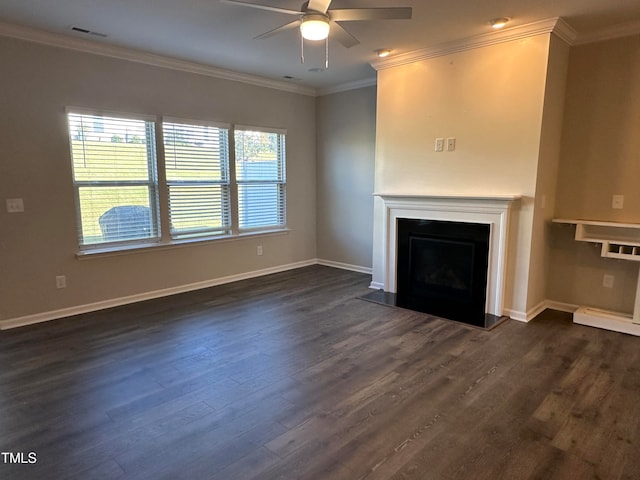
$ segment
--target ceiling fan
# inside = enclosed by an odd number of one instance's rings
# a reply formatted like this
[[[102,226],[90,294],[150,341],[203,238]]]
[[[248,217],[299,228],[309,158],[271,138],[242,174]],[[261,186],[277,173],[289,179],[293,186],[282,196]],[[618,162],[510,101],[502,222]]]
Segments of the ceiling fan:
[[[257,39],[267,38],[284,31],[299,27],[303,39],[312,40],[326,40],[329,34],[347,49],[360,43],[357,39],[341,26],[339,22],[396,19],[412,19],[412,7],[406,7],[335,9],[329,9],[332,0],[310,0],[302,4],[300,11],[276,7],[258,3],[252,3],[239,0],[220,0],[221,2],[230,4],[297,16],[299,18],[255,37]]]

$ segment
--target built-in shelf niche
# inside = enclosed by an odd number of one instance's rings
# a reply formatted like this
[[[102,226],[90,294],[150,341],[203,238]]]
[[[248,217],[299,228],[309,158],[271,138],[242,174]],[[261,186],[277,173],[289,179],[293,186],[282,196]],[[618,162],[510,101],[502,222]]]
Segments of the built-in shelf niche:
[[[583,220],[558,219],[552,219],[556,223],[576,225],[575,240],[601,244],[603,257],[615,258],[633,261],[640,261],[640,224],[621,223]]]
[[[600,244],[602,257],[628,261],[640,262],[640,224],[570,219],[553,219],[553,223],[575,225],[575,240],[585,242]],[[640,336],[640,269],[636,290],[636,295],[633,315],[607,311],[589,307],[580,307],[574,314],[574,323],[592,326]]]

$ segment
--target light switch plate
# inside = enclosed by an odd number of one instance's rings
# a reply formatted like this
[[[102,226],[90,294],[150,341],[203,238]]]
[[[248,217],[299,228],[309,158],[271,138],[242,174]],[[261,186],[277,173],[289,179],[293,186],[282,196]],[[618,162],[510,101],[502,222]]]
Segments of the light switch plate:
[[[447,151],[452,152],[450,151],[455,151],[456,145],[456,138],[454,137],[450,137],[448,138],[447,139]]]

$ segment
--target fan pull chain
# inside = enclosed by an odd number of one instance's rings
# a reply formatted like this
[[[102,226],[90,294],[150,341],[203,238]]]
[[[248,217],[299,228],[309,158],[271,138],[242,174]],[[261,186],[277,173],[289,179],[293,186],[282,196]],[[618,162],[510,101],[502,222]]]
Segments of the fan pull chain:
[[[301,64],[304,64],[305,60],[304,59],[304,39],[302,35],[303,34],[300,34],[301,44]]]
[[[329,50],[328,37],[326,37],[325,40],[325,70],[328,69],[329,65]]]

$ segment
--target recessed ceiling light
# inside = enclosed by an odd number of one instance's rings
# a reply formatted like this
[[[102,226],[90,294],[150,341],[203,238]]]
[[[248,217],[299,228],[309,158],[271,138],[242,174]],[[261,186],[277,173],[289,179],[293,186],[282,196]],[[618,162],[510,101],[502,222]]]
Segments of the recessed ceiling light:
[[[376,55],[381,58],[387,57],[391,52],[391,49],[384,48],[386,49],[379,49],[375,50]]]
[[[510,18],[506,17],[499,17],[501,18],[496,18],[489,21],[490,26],[495,29],[500,29],[504,27],[510,20]]]

